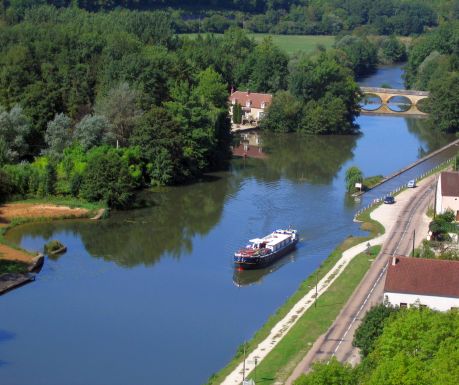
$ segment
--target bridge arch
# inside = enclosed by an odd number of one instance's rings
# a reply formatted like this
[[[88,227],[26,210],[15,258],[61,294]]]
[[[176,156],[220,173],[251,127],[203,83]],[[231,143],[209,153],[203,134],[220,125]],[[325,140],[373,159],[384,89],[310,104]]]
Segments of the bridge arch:
[[[370,93],[366,93],[368,94],[364,94],[360,102],[359,103],[360,108],[365,111],[375,111],[382,107],[383,102],[380,96]]]
[[[392,95],[387,101],[387,106],[391,111],[396,112],[405,112],[409,110],[413,105],[411,99],[406,96],[402,95]]]
[[[428,113],[428,102],[424,99],[429,99],[429,92],[423,91],[408,90],[371,87],[361,87],[363,98],[360,104],[362,111],[368,113],[408,114],[424,115]],[[362,103],[368,99],[367,96],[372,98],[374,105],[375,97],[379,97],[382,103],[381,108],[375,108]]]

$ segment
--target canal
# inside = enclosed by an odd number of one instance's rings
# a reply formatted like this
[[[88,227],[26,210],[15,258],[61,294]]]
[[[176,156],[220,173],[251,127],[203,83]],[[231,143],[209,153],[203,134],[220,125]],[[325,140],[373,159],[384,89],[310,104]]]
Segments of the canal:
[[[63,221],[17,227],[8,234],[9,239],[30,250],[40,250],[48,239],[58,239],[68,247],[68,253],[53,259],[47,259],[43,270],[35,282],[0,298],[0,382],[11,385],[135,384],[194,385],[202,384],[231,359],[240,344],[251,337],[345,237],[362,233],[352,221],[358,205],[345,194],[344,173],[349,166],[357,165],[367,175],[388,175],[447,143],[452,138],[429,132],[424,120],[399,117],[362,116],[357,119],[362,133],[357,136],[307,137],[295,135],[261,135],[258,139],[261,143],[262,159],[234,159],[230,171],[212,174],[202,183],[158,190],[144,195],[151,207],[127,212],[113,212],[110,218],[97,223],[86,221]],[[249,239],[291,224],[300,231],[302,240],[297,250],[279,264],[257,272],[234,272],[231,262],[233,252]],[[400,67],[384,68],[364,82],[378,87],[384,70],[384,82],[397,85],[401,75]]]

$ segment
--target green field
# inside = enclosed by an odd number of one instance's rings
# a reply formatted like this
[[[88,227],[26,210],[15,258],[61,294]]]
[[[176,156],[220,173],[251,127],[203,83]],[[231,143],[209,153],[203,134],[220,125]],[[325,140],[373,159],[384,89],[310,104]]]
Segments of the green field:
[[[288,35],[276,35],[256,33],[249,33],[248,36],[255,39],[258,42],[262,41],[264,37],[271,36],[274,43],[279,47],[284,50],[290,55],[300,51],[308,53],[314,51],[318,44],[328,48],[332,46],[335,40],[334,36]],[[200,34],[183,34],[179,36],[185,36],[193,38]],[[219,36],[221,34],[214,34],[215,36]]]

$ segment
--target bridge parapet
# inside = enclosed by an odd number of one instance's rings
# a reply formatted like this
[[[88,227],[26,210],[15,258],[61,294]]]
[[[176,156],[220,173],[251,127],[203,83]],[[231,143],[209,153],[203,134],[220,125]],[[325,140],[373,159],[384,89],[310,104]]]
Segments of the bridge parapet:
[[[427,97],[430,95],[430,91],[426,91],[408,90],[400,89],[382,88],[378,87],[360,87],[361,91],[364,93],[373,93],[377,94],[379,93],[404,96],[405,95],[422,96]]]

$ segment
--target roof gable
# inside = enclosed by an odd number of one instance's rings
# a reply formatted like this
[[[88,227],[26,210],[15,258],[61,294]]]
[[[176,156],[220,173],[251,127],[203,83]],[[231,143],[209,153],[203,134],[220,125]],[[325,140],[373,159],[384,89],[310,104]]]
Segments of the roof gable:
[[[459,261],[455,261],[404,257],[390,257],[384,289],[385,292],[400,293],[459,298]],[[397,258],[394,266],[393,262],[393,258]]]
[[[253,109],[254,108],[262,109],[267,107],[271,104],[272,100],[272,94],[257,93],[238,91],[236,91],[231,94],[229,98],[231,104],[234,100],[242,106],[246,106],[247,102],[251,102],[250,105]]]

